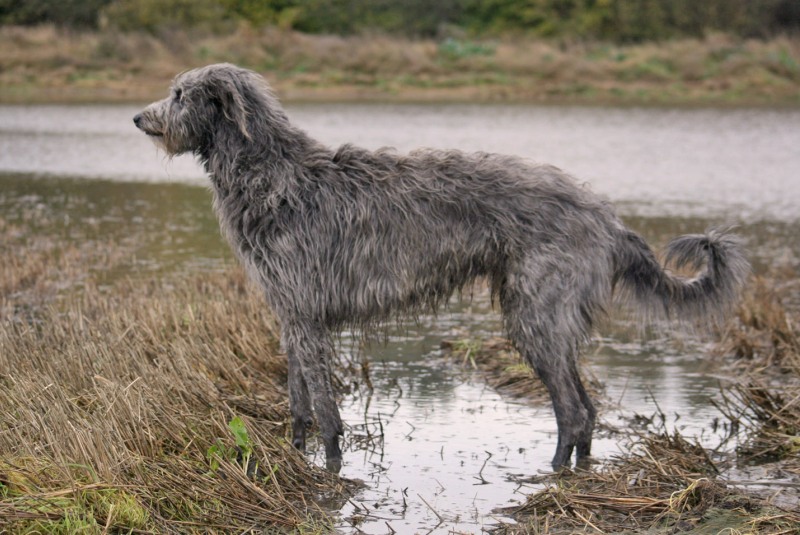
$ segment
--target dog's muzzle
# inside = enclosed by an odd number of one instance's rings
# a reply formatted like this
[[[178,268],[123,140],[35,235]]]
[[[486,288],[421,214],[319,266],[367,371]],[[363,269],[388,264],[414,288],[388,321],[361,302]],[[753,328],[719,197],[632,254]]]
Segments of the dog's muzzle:
[[[136,127],[142,131],[146,134],[150,136],[161,137],[163,134],[160,132],[156,132],[148,129],[145,123],[144,118],[142,113],[138,113],[133,117],[133,121]]]

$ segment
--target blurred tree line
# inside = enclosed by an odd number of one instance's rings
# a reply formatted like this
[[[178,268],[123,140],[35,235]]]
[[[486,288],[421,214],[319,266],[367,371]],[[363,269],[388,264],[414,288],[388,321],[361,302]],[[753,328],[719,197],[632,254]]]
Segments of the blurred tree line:
[[[255,26],[273,25],[310,33],[330,33],[343,35],[370,32],[382,32],[417,37],[436,37],[448,32],[461,31],[477,36],[494,36],[511,34],[634,42],[688,36],[699,37],[710,31],[721,31],[745,37],[767,37],[780,33],[800,31],[800,0],[0,0],[0,23],[29,25],[47,23],[76,28],[112,27],[124,31],[142,30],[156,32],[178,28],[222,31],[243,20]]]

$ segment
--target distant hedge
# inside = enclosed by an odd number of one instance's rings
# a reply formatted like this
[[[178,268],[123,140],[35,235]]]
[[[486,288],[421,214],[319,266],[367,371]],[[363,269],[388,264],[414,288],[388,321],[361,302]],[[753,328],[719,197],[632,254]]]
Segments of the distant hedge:
[[[100,11],[111,2],[107,0],[0,0],[0,24],[13,24],[32,25],[44,23],[54,23],[60,25],[72,27],[97,27]]]
[[[0,23],[9,24],[53,23],[69,27],[95,27],[106,25],[125,31],[142,30],[156,32],[176,27],[223,31],[232,24],[245,21],[255,26],[274,25],[311,33],[354,34],[374,31],[412,36],[433,37],[457,30],[476,36],[493,36],[511,34],[528,34],[538,36],[634,42],[689,36],[701,36],[710,31],[721,31],[745,37],[768,37],[779,33],[800,32],[800,0],[72,0],[0,0]]]

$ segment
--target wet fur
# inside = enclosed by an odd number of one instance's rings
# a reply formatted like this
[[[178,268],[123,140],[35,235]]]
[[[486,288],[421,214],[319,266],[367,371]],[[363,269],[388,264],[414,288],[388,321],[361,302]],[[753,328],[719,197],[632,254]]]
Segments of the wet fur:
[[[683,279],[666,272],[645,242],[622,224],[610,206],[555,167],[494,154],[422,149],[405,155],[386,149],[371,152],[348,144],[334,150],[321,145],[291,124],[261,76],[226,63],[189,71],[176,77],[170,97],[149,106],[133,121],[171,154],[193,152],[203,162],[213,185],[214,205],[223,233],[280,320],[289,366],[289,389],[294,445],[303,450],[308,426],[315,412],[331,467],[340,465],[339,435],[344,432],[330,381],[330,361],[334,357],[333,334],[345,328],[370,328],[390,318],[435,310],[456,292],[479,278],[487,280],[501,309],[508,336],[549,389],[558,425],[558,444],[553,461],[554,469],[569,464],[574,449],[579,460],[589,455],[596,411],[579,378],[577,364],[578,348],[588,339],[593,322],[605,311],[614,291],[651,311],[694,319],[712,318],[724,312],[735,299],[749,268],[736,237],[716,231],[676,239],[668,248],[668,257],[702,271],[694,279]]]

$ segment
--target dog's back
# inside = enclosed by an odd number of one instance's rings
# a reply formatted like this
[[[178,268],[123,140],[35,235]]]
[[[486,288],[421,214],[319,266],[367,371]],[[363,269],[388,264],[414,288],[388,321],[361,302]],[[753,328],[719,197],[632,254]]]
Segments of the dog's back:
[[[271,216],[275,224],[261,225],[263,246],[279,256],[292,259],[291,266],[303,273],[273,273],[268,278],[286,286],[285,277],[306,281],[307,286],[294,293],[293,308],[304,310],[333,327],[370,325],[403,312],[414,314],[424,309],[435,309],[456,291],[480,277],[488,278],[494,292],[498,293],[511,265],[534,257],[556,269],[572,262],[582,265],[573,271],[603,272],[601,277],[610,282],[615,228],[622,228],[609,206],[579,186],[571,178],[553,166],[531,164],[518,158],[489,154],[426,150],[400,155],[388,150],[373,152],[345,145],[334,153],[318,147],[317,152],[300,161],[307,162],[299,173],[296,191]]]

